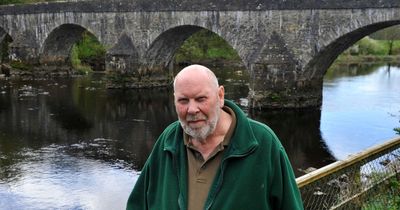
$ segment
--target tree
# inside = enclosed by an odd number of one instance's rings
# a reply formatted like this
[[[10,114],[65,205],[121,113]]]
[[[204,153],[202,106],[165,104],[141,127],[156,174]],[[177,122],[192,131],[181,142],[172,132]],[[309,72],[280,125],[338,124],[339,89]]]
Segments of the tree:
[[[370,35],[371,38],[378,40],[385,40],[387,41],[388,49],[387,55],[392,55],[393,53],[393,49],[394,41],[396,40],[400,40],[400,25],[395,25],[397,26],[392,26],[381,30],[376,32],[375,33]]]

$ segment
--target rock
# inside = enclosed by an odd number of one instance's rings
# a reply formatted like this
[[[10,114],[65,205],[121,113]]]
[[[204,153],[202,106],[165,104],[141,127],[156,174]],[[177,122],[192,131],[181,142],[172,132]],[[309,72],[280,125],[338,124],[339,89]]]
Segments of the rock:
[[[1,74],[3,74],[7,77],[8,77],[10,76],[10,72],[12,68],[9,64],[1,64],[0,68],[1,70]]]

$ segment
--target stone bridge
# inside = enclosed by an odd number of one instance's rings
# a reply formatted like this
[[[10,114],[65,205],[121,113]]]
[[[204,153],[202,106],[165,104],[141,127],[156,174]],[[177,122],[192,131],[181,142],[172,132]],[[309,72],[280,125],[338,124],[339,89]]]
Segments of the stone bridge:
[[[323,77],[327,69],[341,52],[365,36],[384,28],[400,24],[400,0],[320,0],[200,0],[196,1],[182,0],[113,0],[109,1],[84,1],[0,6],[0,46],[8,45],[11,58],[33,63],[47,65],[69,62],[72,45],[80,39],[83,32],[88,32],[107,48],[105,60],[106,70],[134,75],[139,78],[149,77],[155,80],[169,81],[173,76],[169,67],[175,52],[187,38],[201,29],[206,29],[217,34],[235,49],[250,75],[249,96],[250,106],[264,108],[292,108],[319,107],[322,102],[322,89]]]

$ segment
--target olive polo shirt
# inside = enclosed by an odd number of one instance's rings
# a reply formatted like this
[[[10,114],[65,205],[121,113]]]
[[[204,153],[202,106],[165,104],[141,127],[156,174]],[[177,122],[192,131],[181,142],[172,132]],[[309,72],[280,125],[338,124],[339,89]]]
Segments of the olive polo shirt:
[[[219,166],[220,166],[225,148],[228,146],[236,125],[236,117],[232,109],[226,106],[221,109],[231,115],[232,121],[227,133],[226,134],[223,141],[218,145],[206,160],[204,160],[200,152],[195,149],[187,134],[184,132],[184,143],[186,146],[187,155],[188,159],[188,210],[200,210],[204,209],[204,205],[208,195],[209,190],[213,181]]]

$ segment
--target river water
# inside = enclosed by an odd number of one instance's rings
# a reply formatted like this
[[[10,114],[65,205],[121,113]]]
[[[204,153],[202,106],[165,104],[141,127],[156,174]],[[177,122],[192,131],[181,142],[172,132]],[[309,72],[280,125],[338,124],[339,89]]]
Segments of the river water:
[[[176,120],[171,89],[145,90],[118,90],[106,89],[101,75],[94,74],[88,77],[24,81],[20,80],[0,80],[0,209],[117,209],[124,209],[127,198],[148,155],[157,137],[168,124]],[[400,127],[400,68],[386,65],[360,65],[342,67],[329,71],[325,77],[323,95],[323,106],[318,110],[259,112],[249,113],[250,117],[268,124],[277,134],[285,148],[292,163],[296,176],[302,175],[304,170],[310,167],[318,168],[396,136],[393,128]],[[216,72],[221,82],[226,88],[226,96],[242,106],[246,113],[247,75],[243,70],[232,68],[217,68]]]

